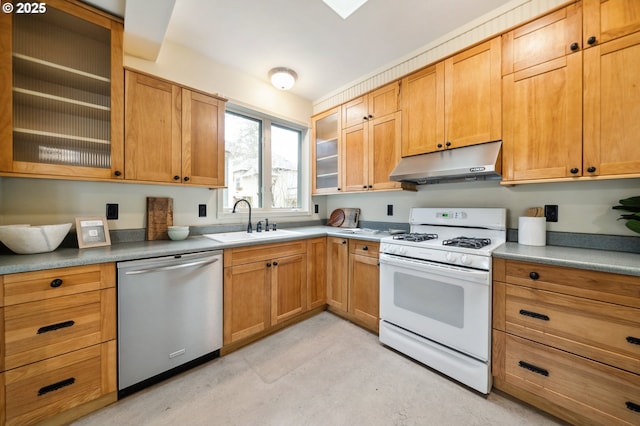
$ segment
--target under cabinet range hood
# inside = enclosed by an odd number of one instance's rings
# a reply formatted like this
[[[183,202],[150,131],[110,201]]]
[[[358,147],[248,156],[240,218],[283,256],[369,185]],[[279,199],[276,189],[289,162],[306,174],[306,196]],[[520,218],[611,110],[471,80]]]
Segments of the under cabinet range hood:
[[[478,180],[501,180],[501,149],[502,141],[494,141],[481,144],[462,147],[408,157],[403,157],[389,176],[392,181],[410,182],[420,184],[455,182],[460,182]]]

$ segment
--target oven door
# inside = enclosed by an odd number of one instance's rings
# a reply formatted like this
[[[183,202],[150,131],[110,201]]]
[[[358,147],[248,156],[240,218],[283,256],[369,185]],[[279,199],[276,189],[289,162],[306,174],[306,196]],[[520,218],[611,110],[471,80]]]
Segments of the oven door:
[[[380,253],[380,319],[466,354],[484,362],[489,361],[490,346],[491,282],[491,272],[401,257]]]

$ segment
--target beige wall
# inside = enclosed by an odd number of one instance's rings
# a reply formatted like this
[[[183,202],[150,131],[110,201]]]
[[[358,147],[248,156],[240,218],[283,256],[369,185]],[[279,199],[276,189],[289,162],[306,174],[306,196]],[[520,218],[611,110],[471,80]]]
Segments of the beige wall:
[[[417,192],[404,192],[394,193],[384,192],[368,194],[345,194],[329,196],[327,200],[327,211],[342,207],[358,207],[362,209],[361,220],[372,221],[407,222],[410,207],[503,207],[508,209],[508,228],[518,228],[518,216],[523,215],[526,208],[548,204],[555,204],[559,206],[559,221],[555,223],[548,223],[548,231],[621,235],[637,235],[625,227],[623,221],[617,221],[620,212],[612,210],[612,206],[617,204],[619,199],[640,195],[640,179],[623,179],[619,180],[603,180],[587,182],[577,182],[534,184],[505,187],[496,182],[477,182],[425,185],[419,186]],[[394,204],[394,216],[388,217],[386,213],[388,204]]]

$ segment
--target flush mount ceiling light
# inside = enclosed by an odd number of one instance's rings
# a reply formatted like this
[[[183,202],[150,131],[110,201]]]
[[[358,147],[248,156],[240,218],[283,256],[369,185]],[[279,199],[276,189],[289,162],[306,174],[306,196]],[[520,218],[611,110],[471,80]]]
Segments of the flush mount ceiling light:
[[[344,19],[345,19],[363,5],[368,0],[323,0],[323,2],[329,6],[333,10]]]
[[[269,75],[272,85],[281,90],[287,90],[291,88],[294,84],[297,78],[296,72],[288,68],[284,67],[277,67],[270,70]]]

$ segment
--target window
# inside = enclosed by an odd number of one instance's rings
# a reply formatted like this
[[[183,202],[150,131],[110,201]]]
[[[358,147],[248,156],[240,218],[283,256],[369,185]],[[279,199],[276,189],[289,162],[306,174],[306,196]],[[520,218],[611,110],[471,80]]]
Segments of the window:
[[[241,199],[247,199],[254,209],[272,212],[290,213],[307,211],[307,207],[303,201],[305,176],[301,167],[303,156],[302,142],[304,129],[298,126],[258,114],[228,109],[225,115],[225,168],[227,188],[222,191],[221,210],[226,211],[232,208],[234,203]]]

